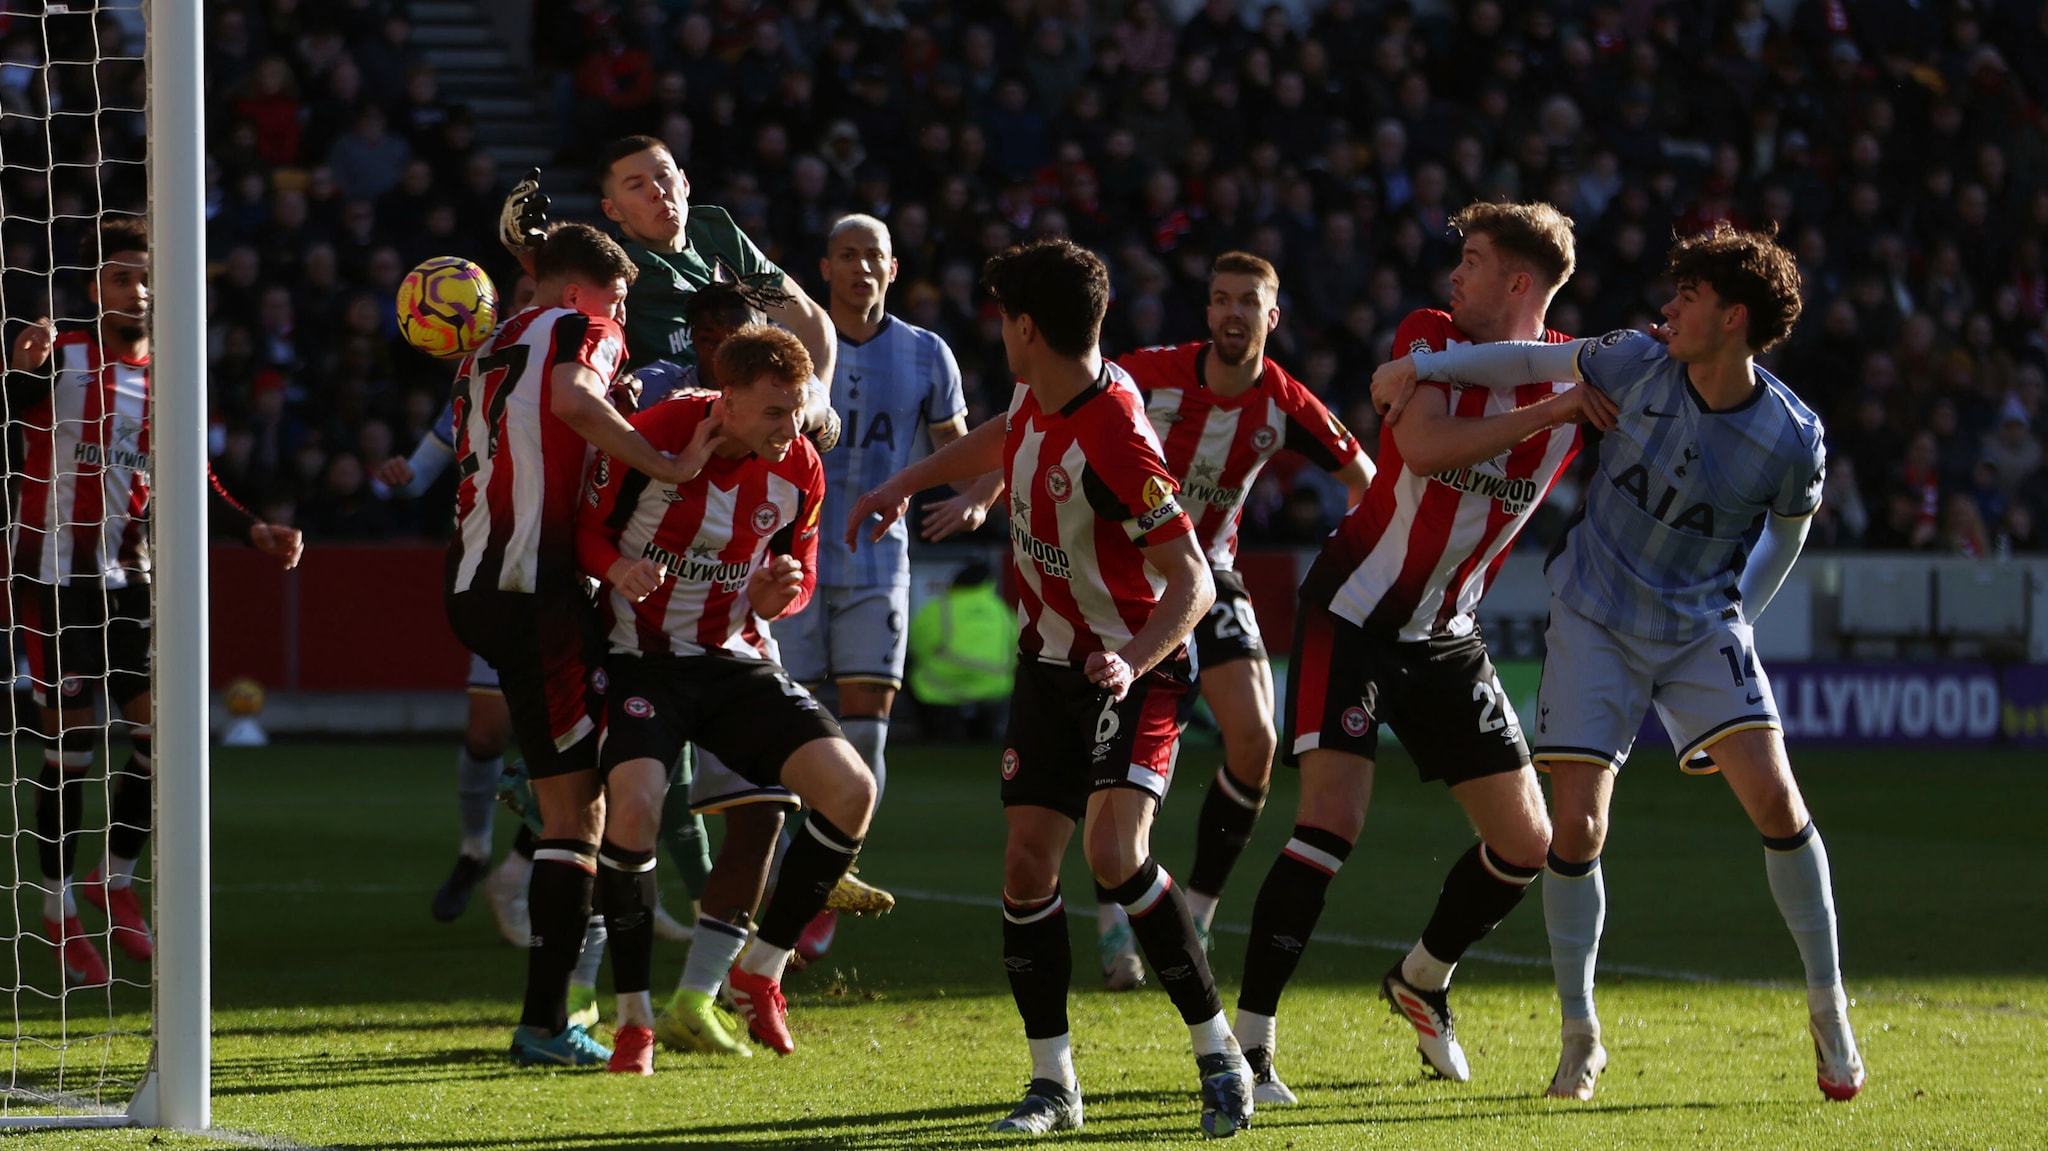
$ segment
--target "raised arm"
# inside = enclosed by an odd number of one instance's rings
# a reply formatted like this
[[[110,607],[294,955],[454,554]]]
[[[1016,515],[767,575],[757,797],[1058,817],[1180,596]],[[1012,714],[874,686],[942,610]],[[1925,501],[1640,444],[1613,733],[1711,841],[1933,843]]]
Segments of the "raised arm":
[[[1004,417],[998,416],[897,473],[869,492],[862,494],[849,514],[845,538],[849,548],[857,550],[860,524],[872,517],[880,517],[867,534],[867,542],[876,542],[907,510],[909,497],[917,492],[944,483],[958,483],[998,471],[1003,467]]]
[[[1440,352],[1421,352],[1385,363],[1374,374],[1372,391],[1375,407],[1384,414],[1387,425],[1397,425],[1420,380],[1467,383],[1495,389],[1511,388],[1537,381],[1584,379],[1578,369],[1579,349],[1592,341],[1583,339],[1554,344],[1534,341],[1504,341],[1482,344],[1453,345]]]

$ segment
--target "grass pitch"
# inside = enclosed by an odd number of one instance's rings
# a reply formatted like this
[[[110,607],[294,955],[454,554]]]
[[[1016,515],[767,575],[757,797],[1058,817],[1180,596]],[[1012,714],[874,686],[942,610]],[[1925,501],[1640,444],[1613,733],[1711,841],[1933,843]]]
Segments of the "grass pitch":
[[[1606,866],[1610,900],[1599,1000],[1612,1062],[1593,1105],[1563,1105],[1540,1098],[1555,1061],[1557,1022],[1538,899],[1531,899],[1459,970],[1455,1001],[1476,1080],[1457,1086],[1423,1077],[1409,1030],[1374,998],[1379,976],[1420,930],[1448,863],[1471,842],[1453,801],[1390,753],[1366,829],[1283,1006],[1279,1067],[1304,1103],[1262,1110],[1238,1146],[1280,1148],[2021,1148],[2048,1145],[2048,985],[2040,829],[2048,820],[2040,759],[2011,754],[1842,753],[1796,757],[1833,860],[1849,983],[1872,1080],[1852,1104],[1825,1104],[1814,1087],[1796,952],[1770,900],[1755,834],[1720,781],[1683,777],[1648,748],[1620,785]],[[452,747],[409,745],[219,750],[215,758],[215,1138],[128,1130],[0,1134],[0,1149],[251,1146],[619,1149],[670,1146],[887,1149],[1010,1145],[984,1132],[1018,1098],[1029,1067],[999,961],[997,755],[988,749],[895,749],[888,798],[863,859],[863,875],[904,897],[886,920],[844,920],[832,955],[789,983],[798,1054],[738,1061],[659,1055],[654,1079],[513,1069],[503,1057],[522,987],[523,956],[499,942],[481,900],[454,926],[431,923],[425,904],[453,855]],[[1116,1147],[1201,1141],[1186,1030],[1157,989],[1111,996],[1095,984],[1092,916],[1074,914],[1078,982],[1072,1017],[1089,1122],[1065,1144]],[[1215,965],[1229,1005],[1236,991],[1251,900],[1293,821],[1294,783],[1286,770],[1222,907]],[[1192,746],[1155,842],[1169,869],[1186,872],[1191,823],[1217,754]],[[140,1041],[72,1047],[65,1089],[85,1090],[99,1070],[134,1075]],[[48,987],[55,963],[26,939],[14,948],[22,980]],[[55,1037],[54,1012],[18,995],[19,1033]],[[47,1048],[15,1044],[17,1083],[48,1074]],[[141,1027],[146,995],[123,988],[112,997],[119,1024]],[[657,945],[657,997],[681,971],[682,947]],[[1075,905],[1093,902],[1078,852],[1066,870]],[[105,994],[70,1004],[74,1028],[106,1013]]]

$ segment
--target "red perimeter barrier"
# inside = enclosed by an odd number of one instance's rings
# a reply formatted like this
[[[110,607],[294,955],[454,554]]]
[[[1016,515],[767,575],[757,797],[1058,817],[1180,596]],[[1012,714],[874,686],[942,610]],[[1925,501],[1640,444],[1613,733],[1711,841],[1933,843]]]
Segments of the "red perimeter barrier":
[[[459,691],[465,683],[469,657],[447,625],[443,604],[444,549],[436,546],[316,546],[309,547],[297,571],[286,573],[273,560],[249,548],[226,546],[211,551],[211,675],[215,688],[245,675],[276,691]],[[1269,652],[1284,656],[1291,641],[1299,566],[1294,552],[1240,554],[1237,563],[1256,606]]]

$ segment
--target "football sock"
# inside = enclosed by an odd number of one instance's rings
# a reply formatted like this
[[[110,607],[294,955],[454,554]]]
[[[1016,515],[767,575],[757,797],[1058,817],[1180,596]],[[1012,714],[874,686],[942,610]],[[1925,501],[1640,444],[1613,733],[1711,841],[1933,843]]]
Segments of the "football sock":
[[[875,779],[876,787],[875,805],[878,810],[886,784],[886,767],[885,750],[890,721],[887,717],[867,716],[854,716],[840,718],[840,724],[845,737],[870,769]]]
[[[1247,1051],[1257,1048],[1265,1048],[1269,1053],[1273,1052],[1277,1044],[1277,1021],[1274,1016],[1254,1012],[1240,1008],[1237,1015],[1233,1031],[1241,1049]]]
[[[659,833],[660,840],[665,845],[692,900],[700,900],[712,867],[710,847],[702,817],[692,811],[689,796],[696,752],[693,747],[686,749],[672,775],[663,805]]]
[[[1235,1045],[1235,1039],[1220,1007],[1216,1014],[1205,1020],[1189,1025],[1193,1051],[1198,1056],[1215,1054],[1229,1050]]]
[[[1200,930],[1206,931],[1211,928],[1220,897],[1216,895],[1204,894],[1190,889],[1183,893],[1188,904],[1192,920]]]
[[[1266,1016],[1276,1016],[1279,999],[1296,968],[1323,909],[1329,885],[1353,846],[1334,832],[1297,823],[1290,840],[1270,870],[1255,903],[1239,1004],[1240,1013],[1247,1011]]]
[[[497,801],[498,784],[503,772],[503,757],[478,758],[465,744],[458,753],[457,770],[457,791],[459,820],[462,834],[462,855],[487,860],[490,855],[494,813]]]
[[[1798,834],[1782,839],[1764,837],[1766,868],[1771,891],[1802,956],[1808,988],[1831,988],[1841,982],[1836,917],[1828,855],[1815,825],[1810,821]]]
[[[1484,843],[1476,844],[1453,864],[1441,890],[1437,904],[1416,948],[1403,963],[1403,978],[1421,990],[1440,991],[1448,986],[1453,967],[1469,948],[1492,931],[1522,900],[1541,869],[1515,866],[1499,859]]]
[[[621,848],[607,839],[599,849],[596,885],[612,952],[614,990],[621,995],[650,990],[653,937],[653,906],[658,895],[654,849],[638,851]]]
[[[1110,901],[1099,902],[1097,907],[1098,927],[1098,935],[1105,935],[1119,926],[1128,926],[1128,916],[1123,908]]]
[[[1097,885],[1098,898],[1124,907],[1145,959],[1187,1024],[1194,1025],[1220,1016],[1221,1003],[1208,962],[1183,894],[1156,860],[1148,858],[1129,879],[1113,888]]]
[[[109,828],[105,842],[106,853],[113,857],[131,861],[140,858],[146,845],[153,816],[152,781],[146,742],[139,744],[126,768],[112,778],[108,799]]]
[[[729,970],[747,944],[748,932],[744,926],[701,915],[697,922],[697,929],[690,943],[684,972],[679,982],[679,988],[699,992],[708,996],[717,994]]]
[[[570,977],[570,984],[593,989],[596,985],[608,938],[605,915],[594,913],[590,918],[585,930],[576,966]]]
[[[110,890],[122,890],[131,886],[134,872],[139,860],[135,858],[123,858],[110,855],[107,859],[105,877]]]
[[[1199,813],[1194,861],[1188,874],[1187,897],[1198,923],[1206,930],[1212,922],[1216,901],[1248,842],[1266,796],[1265,790],[1249,786],[1230,773],[1227,764],[1216,772]]]
[[[570,839],[538,839],[529,887],[529,905],[532,927],[526,995],[520,1022],[550,1036],[560,1034],[567,1026],[567,994],[570,976],[577,963],[591,914],[597,845]]]
[[[823,908],[830,892],[856,859],[862,842],[844,833],[814,809],[794,837],[784,859],[774,896],[766,908],[760,921],[756,951],[761,943],[785,952],[794,947],[805,926]],[[747,964],[745,969],[779,978],[779,968],[774,974]]]
[[[1078,1090],[1078,1082],[1073,1065],[1070,1034],[1063,1033],[1053,1037],[1028,1039],[1033,1068],[1031,1078],[1050,1080],[1058,1083],[1070,1090]]]
[[[36,794],[36,817],[39,861],[43,879],[45,916],[55,921],[76,913],[75,898],[70,889],[84,813],[84,773],[65,770],[57,763],[58,752],[47,754]]]
[[[1549,856],[1542,898],[1562,1016],[1566,1020],[1596,1020],[1593,997],[1597,952],[1604,919],[1605,901],[1604,882],[1598,858],[1582,863],[1567,862],[1552,852]]]
[[[1057,887],[1051,896],[1037,900],[1017,901],[1006,892],[1003,898],[1003,952],[1009,983],[1028,1038],[1034,1042],[1057,1040],[1064,1049],[1069,1031],[1067,1000],[1072,975],[1072,952],[1062,896]],[[1038,1064],[1038,1049],[1034,1045],[1034,1065]],[[1068,1055],[1068,1076],[1072,1073]]]

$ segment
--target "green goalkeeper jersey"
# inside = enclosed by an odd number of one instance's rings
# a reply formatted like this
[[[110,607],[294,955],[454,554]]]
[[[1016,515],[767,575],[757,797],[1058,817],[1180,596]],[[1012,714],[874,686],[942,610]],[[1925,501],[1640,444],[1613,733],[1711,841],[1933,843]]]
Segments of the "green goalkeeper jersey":
[[[684,305],[689,295],[713,279],[716,264],[721,262],[744,278],[782,275],[782,270],[762,253],[722,207],[692,204],[685,229],[685,246],[681,252],[658,252],[623,236],[619,242],[640,271],[628,294],[625,329],[629,367],[636,367],[655,360],[666,360],[687,366],[696,363],[684,317]]]

